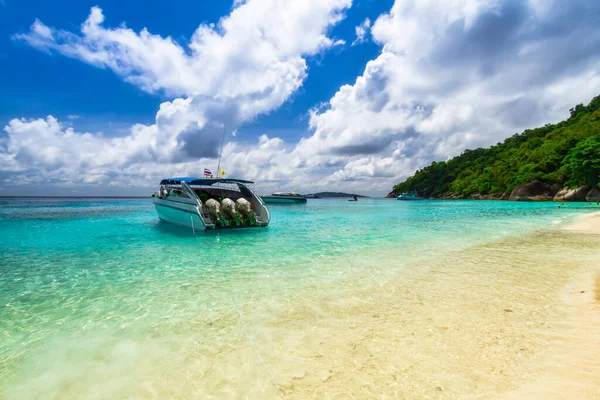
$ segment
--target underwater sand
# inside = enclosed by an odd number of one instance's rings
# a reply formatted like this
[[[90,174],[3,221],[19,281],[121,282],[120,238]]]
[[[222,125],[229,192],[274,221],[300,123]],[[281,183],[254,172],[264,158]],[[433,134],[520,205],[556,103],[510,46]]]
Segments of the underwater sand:
[[[580,228],[572,232],[562,228],[585,209],[555,210],[551,206],[502,202],[423,202],[415,206],[375,200],[363,202],[361,212],[341,202],[316,201],[303,208],[272,208],[273,224],[267,230],[240,235],[196,236],[158,224],[147,202],[48,204],[6,204],[0,211],[0,229],[3,234],[0,327],[0,394],[8,399],[193,398],[268,398],[513,399],[517,398],[592,399],[600,397],[600,308],[594,293],[600,266],[600,237]],[[365,213],[376,219],[365,223]]]

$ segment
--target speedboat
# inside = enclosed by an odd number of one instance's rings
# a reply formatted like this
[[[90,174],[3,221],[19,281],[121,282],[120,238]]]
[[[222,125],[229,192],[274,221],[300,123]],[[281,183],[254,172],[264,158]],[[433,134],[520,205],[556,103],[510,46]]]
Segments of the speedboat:
[[[154,204],[159,217],[163,221],[191,228],[193,230],[209,230],[233,228],[266,227],[270,221],[270,214],[263,201],[249,186],[253,182],[239,179],[183,177],[163,179],[160,183],[160,189],[152,195]]]
[[[306,203],[307,199],[305,196],[297,194],[293,192],[277,192],[267,196],[262,196],[262,200],[266,203]]]
[[[396,197],[396,200],[423,200],[415,193],[403,193]]]

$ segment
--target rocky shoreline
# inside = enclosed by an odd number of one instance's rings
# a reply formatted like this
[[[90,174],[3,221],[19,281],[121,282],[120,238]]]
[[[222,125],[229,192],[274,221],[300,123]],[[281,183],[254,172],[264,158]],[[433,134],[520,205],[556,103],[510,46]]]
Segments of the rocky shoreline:
[[[568,202],[600,202],[600,187],[592,187],[584,186],[574,189],[564,188],[557,184],[546,184],[538,180],[534,180],[517,186],[511,193],[502,193],[484,194],[476,193],[468,195],[460,195],[449,193],[436,196],[430,196],[426,198],[447,199],[497,200],[524,201],[545,201]],[[385,197],[392,198],[399,194],[392,191]]]

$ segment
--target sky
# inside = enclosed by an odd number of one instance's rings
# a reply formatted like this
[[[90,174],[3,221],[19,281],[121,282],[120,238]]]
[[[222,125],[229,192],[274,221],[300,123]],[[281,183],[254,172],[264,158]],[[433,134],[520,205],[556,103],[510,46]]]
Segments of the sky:
[[[600,95],[600,2],[585,0],[337,0],[127,1],[0,0],[0,189],[3,195],[149,195],[165,176],[201,176],[205,167],[216,172],[219,154],[226,177],[251,179],[260,193],[294,190],[303,193],[338,190],[380,197],[417,170],[434,161],[449,159],[468,149],[492,145],[521,131],[566,119],[570,108]]]

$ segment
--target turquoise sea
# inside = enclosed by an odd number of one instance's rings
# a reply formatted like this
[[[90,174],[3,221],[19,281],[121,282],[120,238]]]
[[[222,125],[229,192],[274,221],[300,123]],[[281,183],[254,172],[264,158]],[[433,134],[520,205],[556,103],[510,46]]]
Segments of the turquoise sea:
[[[490,264],[501,270],[496,260],[505,259],[512,269],[510,252],[526,245],[543,255],[559,226],[593,207],[574,203],[558,210],[556,203],[529,203],[481,201],[436,201],[402,202],[388,199],[334,200],[311,200],[305,205],[270,205],[272,219],[269,228],[192,234],[191,230],[159,222],[150,199],[0,199],[0,397],[9,399],[124,398],[338,398],[361,369],[345,358],[345,345],[369,343],[353,360],[367,359],[388,343],[364,331],[354,339],[351,332],[367,328],[362,315],[379,315],[371,311],[383,300],[382,313],[400,304],[415,330],[436,312],[424,293],[441,297],[444,292],[433,289],[441,280],[453,288],[441,303],[454,307],[470,295],[457,288],[474,288],[503,279],[486,269],[477,276],[465,274],[465,265]],[[403,387],[416,393],[428,384],[414,380]],[[380,334],[403,327],[402,322],[381,327]],[[356,382],[352,395],[372,393]],[[390,360],[372,364],[373,368],[397,365]],[[426,355],[436,349],[426,349],[426,340],[417,345]],[[563,238],[557,248],[566,248],[573,243]],[[593,246],[578,255],[593,257]],[[533,287],[524,296],[537,297]],[[557,273],[555,282],[568,278]],[[486,308],[474,311],[486,315]],[[373,388],[378,385],[364,378]]]

